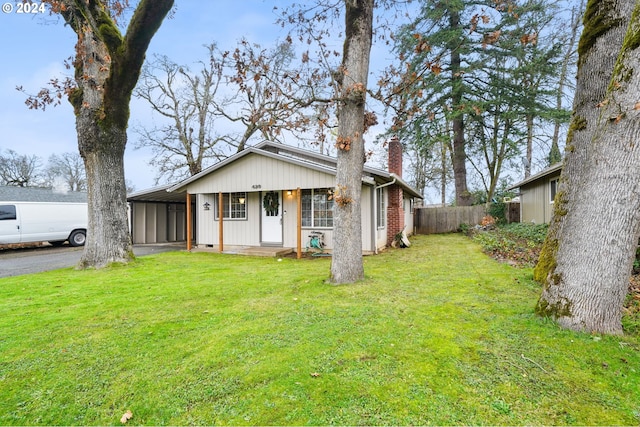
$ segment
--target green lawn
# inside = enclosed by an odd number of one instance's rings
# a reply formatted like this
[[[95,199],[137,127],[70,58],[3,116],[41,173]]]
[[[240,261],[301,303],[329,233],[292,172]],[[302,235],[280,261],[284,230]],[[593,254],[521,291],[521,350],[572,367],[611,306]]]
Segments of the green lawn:
[[[462,424],[523,425],[638,425],[640,418],[640,340],[639,336],[603,337],[564,331],[532,313],[540,289],[532,282],[530,269],[517,269],[494,261],[482,253],[479,245],[461,235],[414,237],[412,247],[365,258],[366,282],[337,287],[326,284],[330,259],[282,260],[202,253],[168,253],[140,258],[134,263],[98,271],[63,270],[0,280],[0,425],[119,425],[122,414],[131,409],[133,425],[331,425],[458,425]]]

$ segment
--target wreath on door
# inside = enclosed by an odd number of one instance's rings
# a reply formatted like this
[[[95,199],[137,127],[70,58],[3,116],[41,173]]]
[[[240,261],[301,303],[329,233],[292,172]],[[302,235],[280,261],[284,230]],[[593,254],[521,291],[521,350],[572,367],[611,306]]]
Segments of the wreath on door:
[[[266,212],[271,216],[276,215],[279,209],[279,198],[277,193],[273,191],[266,193],[263,198],[263,206]]]

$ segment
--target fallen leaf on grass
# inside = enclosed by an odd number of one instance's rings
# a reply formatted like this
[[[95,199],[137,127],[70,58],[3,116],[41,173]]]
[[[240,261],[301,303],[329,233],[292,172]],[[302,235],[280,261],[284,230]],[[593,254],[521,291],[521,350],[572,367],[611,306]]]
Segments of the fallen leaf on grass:
[[[131,410],[127,410],[122,416],[120,420],[120,421],[122,424],[126,424],[128,420],[132,418],[133,416]]]
[[[311,376],[315,378],[315,377],[319,377],[320,375],[320,373],[314,372],[310,374]]]

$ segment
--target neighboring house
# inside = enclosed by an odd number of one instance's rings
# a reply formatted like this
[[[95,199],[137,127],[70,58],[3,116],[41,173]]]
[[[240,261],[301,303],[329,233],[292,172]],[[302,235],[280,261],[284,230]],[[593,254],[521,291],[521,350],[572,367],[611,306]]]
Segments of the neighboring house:
[[[511,186],[508,190],[519,189],[520,207],[520,222],[540,224],[550,222],[553,214],[553,207],[558,181],[562,168],[562,163],[557,163],[526,179]]]
[[[191,230],[197,247],[212,247],[220,245],[265,246],[296,248],[298,243],[298,232],[302,237],[302,247],[307,248],[312,232],[322,233],[326,249],[330,250],[333,242],[333,191],[336,173],[336,158],[278,143],[264,142],[234,155],[194,176],[172,186],[135,193],[128,197],[132,205],[134,243],[142,238],[142,234],[165,234],[162,224],[168,216],[170,205],[180,203],[185,218],[192,217],[182,231]],[[361,201],[363,253],[373,253],[391,243],[396,234],[405,229],[408,235],[413,231],[413,199],[422,198],[418,192],[402,180],[402,147],[398,139],[389,142],[389,172],[364,166]],[[219,202],[222,198],[222,240],[220,234]],[[142,207],[146,203],[152,203],[151,213],[148,206]]]
[[[87,203],[87,192],[82,192],[62,191],[50,188],[30,187],[6,186],[0,186],[0,201],[29,202],[49,202],[72,203]]]

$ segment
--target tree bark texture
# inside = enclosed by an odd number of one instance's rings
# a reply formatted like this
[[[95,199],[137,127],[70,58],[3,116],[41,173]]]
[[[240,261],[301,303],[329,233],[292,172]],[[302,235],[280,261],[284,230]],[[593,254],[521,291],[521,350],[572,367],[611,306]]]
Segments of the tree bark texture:
[[[573,113],[565,147],[564,162],[554,202],[554,212],[546,238],[537,264],[534,270],[534,279],[546,286],[556,266],[556,255],[568,207],[574,198],[574,193],[588,171],[585,167],[600,112],[597,105],[604,100],[614,67],[628,24],[633,2],[629,0],[623,0],[602,2],[595,0],[589,0],[584,19],[586,25],[579,42],[579,55],[576,88],[573,105]]]
[[[106,11],[106,5],[100,1],[81,2],[66,0],[61,14],[78,36],[75,63],[77,88],[68,96],[75,110],[79,150],[84,161],[87,175],[88,203],[88,226],[86,243],[79,266],[100,268],[114,262],[127,262],[133,257],[127,215],[126,191],[123,159],[127,138],[126,132],[129,116],[129,101],[138,79],[147,48],[152,37],[173,5],[173,0],[141,0],[133,14],[126,35],[122,36],[112,17]]]
[[[567,154],[566,164],[580,157],[582,165],[570,164],[571,169],[563,173],[565,192],[569,191],[570,196],[556,201],[562,212],[556,207],[556,216],[562,215],[559,233],[555,235],[557,250],[546,275],[543,292],[537,306],[538,314],[553,317],[564,328],[589,332],[616,334],[622,333],[621,319],[623,302],[627,292],[631,271],[640,232],[640,120],[640,58],[640,1],[625,0],[601,2],[591,0],[587,6],[584,31],[580,43],[579,76],[585,77],[590,61],[594,61],[591,75],[598,71],[605,73],[609,78],[598,77],[600,83],[606,82],[603,86],[597,85],[601,98],[595,100],[596,111],[586,108],[582,131],[590,132],[590,138],[579,147],[573,146],[577,156]],[[600,61],[607,61],[610,51],[619,52],[614,65],[607,70]],[[585,96],[576,94],[577,102],[584,102]],[[623,41],[617,33],[621,31],[625,36]],[[586,86],[578,86],[582,92]]]
[[[362,255],[361,198],[362,177],[364,161],[364,143],[363,139],[365,104],[370,52],[372,40],[373,0],[345,0],[345,39],[341,75],[341,102],[338,113],[338,145],[336,186],[334,192],[334,238],[331,271],[331,282],[337,284],[353,283],[364,278],[364,271]]]

